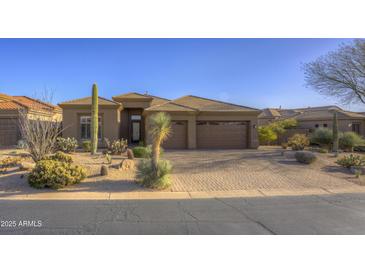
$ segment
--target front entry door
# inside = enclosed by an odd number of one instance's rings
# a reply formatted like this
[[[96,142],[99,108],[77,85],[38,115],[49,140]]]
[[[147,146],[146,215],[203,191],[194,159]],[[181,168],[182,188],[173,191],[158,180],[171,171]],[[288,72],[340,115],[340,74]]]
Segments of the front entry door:
[[[140,125],[140,121],[132,121],[132,142],[137,143],[140,141],[141,129]]]

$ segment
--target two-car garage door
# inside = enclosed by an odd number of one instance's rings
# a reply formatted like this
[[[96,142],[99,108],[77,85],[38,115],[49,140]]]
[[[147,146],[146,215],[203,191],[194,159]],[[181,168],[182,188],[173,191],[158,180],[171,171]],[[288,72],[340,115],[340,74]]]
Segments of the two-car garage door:
[[[243,121],[198,121],[196,126],[197,134],[197,148],[229,149],[236,149],[247,148],[247,139],[248,133],[247,122]]]
[[[197,148],[206,149],[240,149],[248,147],[248,129],[247,122],[243,121],[196,121],[196,134]],[[172,121],[171,125],[172,131],[170,136],[163,145],[164,148],[171,149],[184,149],[188,147],[187,140],[188,136],[187,127],[187,121]]]

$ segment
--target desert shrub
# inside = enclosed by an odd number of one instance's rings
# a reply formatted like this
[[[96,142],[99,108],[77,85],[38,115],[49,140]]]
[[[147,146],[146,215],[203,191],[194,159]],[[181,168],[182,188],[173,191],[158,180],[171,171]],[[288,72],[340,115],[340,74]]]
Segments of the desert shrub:
[[[129,149],[127,149],[127,155],[128,159],[133,160],[134,159],[134,155],[133,150]]]
[[[152,161],[149,159],[143,159],[137,166],[137,170],[136,174],[137,182],[141,184],[146,187],[157,189],[163,189],[168,188],[171,184],[170,174],[172,170],[172,166],[170,162],[166,160],[159,160],[158,165],[157,174],[153,167]]]
[[[328,153],[328,149],[324,148],[320,148],[318,151],[320,153]]]
[[[262,126],[258,127],[258,135],[260,144],[270,144],[275,141],[276,141],[278,137],[271,127],[267,126]]]
[[[44,160],[51,160],[64,162],[68,163],[72,163],[73,161],[71,156],[64,153],[60,151],[58,151],[58,152],[52,155],[48,156],[45,157]]]
[[[111,142],[108,138],[104,138],[104,141],[107,147],[107,150],[110,151],[111,154],[115,155],[119,154],[119,155],[125,152],[128,146],[128,141],[124,139],[121,139],[115,140]]]
[[[294,119],[290,118],[290,119],[281,120],[273,122],[269,124],[262,126],[261,125],[258,129],[259,140],[261,144],[270,144],[278,139],[278,137],[286,132],[286,129],[292,128],[296,126],[297,126],[297,121]]]
[[[56,189],[81,182],[82,180],[86,178],[86,170],[82,167],[73,165],[70,163],[52,160],[42,160],[38,161],[35,167],[29,175],[28,178],[29,183],[32,187],[39,188],[49,188]]]
[[[84,152],[90,152],[91,150],[91,142],[90,140],[86,140],[82,142],[82,145]]]
[[[133,153],[136,158],[148,158],[146,157],[147,153],[147,148],[145,147],[139,146],[132,148]]]
[[[283,149],[287,149],[288,147],[288,143],[287,142],[283,142],[282,144],[281,142],[281,146]]]
[[[309,145],[309,140],[307,136],[303,134],[295,134],[288,140],[288,144],[292,149],[293,150],[302,150],[307,146]]]
[[[78,145],[78,141],[73,136],[72,138],[68,137],[66,138],[58,137],[56,140],[56,149],[66,153],[74,152],[77,149]]]
[[[360,146],[364,144],[365,143],[363,138],[354,132],[344,132],[344,133],[340,135],[339,142],[339,144],[340,148],[345,150],[352,151],[355,146]]]
[[[353,166],[356,167],[364,166],[365,164],[365,157],[363,156],[351,154],[347,156],[344,156],[336,161],[337,164],[344,167],[349,168]]]
[[[331,146],[333,141],[333,135],[332,130],[331,130],[327,128],[318,128],[311,134],[310,138],[310,142],[314,144],[317,144],[323,147],[327,147],[327,148]]]
[[[317,158],[315,154],[311,152],[307,151],[297,151],[295,154],[295,159],[300,163],[306,164],[310,164],[314,162]]]
[[[132,151],[135,157],[138,158],[151,158],[152,154],[152,147],[153,146],[149,145],[146,147],[142,147],[138,146],[133,148]],[[164,152],[164,149],[162,148],[160,148],[160,156],[162,156]]]
[[[14,167],[20,164],[21,162],[21,158],[17,157],[6,157],[0,161],[0,172],[6,172],[8,168]]]

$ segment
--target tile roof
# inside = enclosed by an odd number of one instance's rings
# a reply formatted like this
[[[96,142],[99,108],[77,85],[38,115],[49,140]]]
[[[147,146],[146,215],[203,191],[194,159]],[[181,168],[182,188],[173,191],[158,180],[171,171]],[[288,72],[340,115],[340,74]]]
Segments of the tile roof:
[[[92,97],[90,96],[88,97],[86,97],[72,100],[59,103],[59,106],[70,105],[91,105],[92,103]],[[99,105],[120,105],[119,103],[105,98],[99,96]]]
[[[126,93],[111,97],[114,99],[114,98],[125,99],[142,99],[147,98],[147,99],[151,97],[146,94],[142,94],[137,92],[128,92],[130,93]]]
[[[171,101],[158,105],[152,106],[148,108],[144,109],[147,111],[178,111],[191,112],[195,112],[199,110],[193,108],[181,105]]]
[[[336,110],[338,114],[338,118],[365,118],[365,115],[357,112],[346,111],[337,106],[321,106],[319,107],[312,107],[292,109],[264,109],[262,113],[259,116],[259,118],[274,118],[279,117],[283,119],[290,118],[294,118],[300,120],[305,120],[328,119],[333,119],[333,111]],[[271,112],[267,110],[277,110],[275,112]],[[280,115],[275,117],[276,112]]]
[[[172,102],[185,106],[190,107],[196,109],[200,111],[260,111],[257,109],[243,106],[216,100],[208,99],[196,96],[190,95],[173,100]]]
[[[38,111],[48,112],[61,111],[61,109],[57,106],[32,98],[25,96],[12,96],[4,94],[0,94],[0,110],[17,110],[22,108],[26,108],[31,110]]]

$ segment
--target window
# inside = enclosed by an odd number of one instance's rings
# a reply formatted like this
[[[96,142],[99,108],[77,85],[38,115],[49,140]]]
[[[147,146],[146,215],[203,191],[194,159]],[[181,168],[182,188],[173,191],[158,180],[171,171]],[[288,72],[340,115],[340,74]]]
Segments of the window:
[[[327,124],[323,124],[323,127],[327,128],[328,125]]]
[[[131,120],[135,120],[140,121],[141,119],[141,115],[131,115]]]
[[[91,116],[81,116],[80,119],[81,135],[81,139],[91,139]],[[98,127],[98,139],[101,139],[101,118],[99,115],[98,122],[99,126]]]
[[[352,123],[352,131],[358,134],[360,134],[360,124],[358,123]]]
[[[320,126],[317,124],[315,124],[315,128],[318,128]]]

